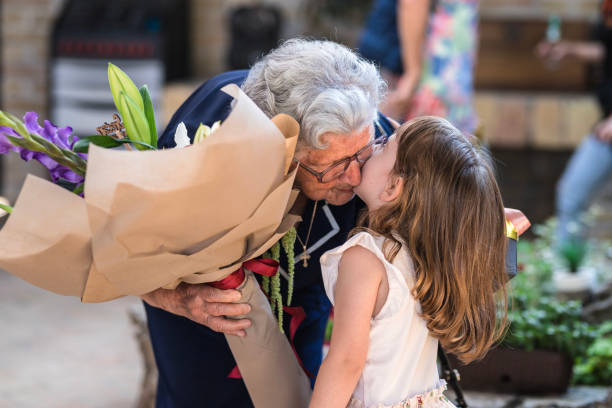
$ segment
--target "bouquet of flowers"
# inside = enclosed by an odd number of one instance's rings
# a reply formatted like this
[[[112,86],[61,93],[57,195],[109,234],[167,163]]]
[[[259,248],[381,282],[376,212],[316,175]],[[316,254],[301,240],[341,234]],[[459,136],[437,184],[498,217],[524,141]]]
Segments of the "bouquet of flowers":
[[[238,288],[253,309],[249,316],[253,322],[244,338],[226,336],[255,406],[307,406],[310,394],[309,381],[296,359],[286,338],[279,330],[266,296],[262,293],[250,270],[260,269],[244,263],[260,256],[291,230],[298,217],[288,213],[298,193],[292,188],[296,170],[290,168],[299,130],[298,122],[285,114],[268,119],[236,85],[228,85],[222,90],[234,98],[233,110],[225,121],[213,131],[201,125],[190,148],[157,150],[157,137],[152,104],[146,87],[138,89],[124,72],[109,63],[109,81],[115,103],[121,116],[99,128],[102,134],[80,138],[72,136],[70,127],[58,128],[46,120],[41,128],[34,113],[27,113],[23,121],[5,112],[0,112],[0,153],[17,152],[26,160],[36,159],[47,167],[55,184],[30,175],[26,180],[14,207],[2,206],[12,213],[0,233],[0,267],[39,287],[60,294],[80,297],[83,302],[101,302],[128,295],[140,295],[162,287],[174,288],[181,282],[193,283],[218,282],[238,273],[243,277]],[[280,383],[271,397],[266,382],[269,377]],[[176,141],[186,138],[186,130],[179,128]],[[126,144],[130,149],[108,149]]]

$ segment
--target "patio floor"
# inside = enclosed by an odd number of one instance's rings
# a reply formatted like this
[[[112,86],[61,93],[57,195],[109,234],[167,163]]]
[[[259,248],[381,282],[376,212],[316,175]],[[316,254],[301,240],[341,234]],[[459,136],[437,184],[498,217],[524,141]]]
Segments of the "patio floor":
[[[81,304],[78,299],[59,296],[40,289],[0,270],[0,325],[2,332],[0,336],[0,408],[126,408],[134,405],[138,396],[142,372],[141,359],[133,334],[127,311],[130,306],[140,301],[135,298],[125,298],[102,304]]]

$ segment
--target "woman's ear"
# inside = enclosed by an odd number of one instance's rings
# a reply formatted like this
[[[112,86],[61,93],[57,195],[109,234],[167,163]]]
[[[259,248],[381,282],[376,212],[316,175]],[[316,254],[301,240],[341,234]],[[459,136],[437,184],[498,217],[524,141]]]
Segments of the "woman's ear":
[[[384,202],[392,202],[400,196],[402,192],[404,183],[404,179],[400,176],[396,175],[391,175],[388,180],[384,190],[382,191],[380,196],[380,200]]]

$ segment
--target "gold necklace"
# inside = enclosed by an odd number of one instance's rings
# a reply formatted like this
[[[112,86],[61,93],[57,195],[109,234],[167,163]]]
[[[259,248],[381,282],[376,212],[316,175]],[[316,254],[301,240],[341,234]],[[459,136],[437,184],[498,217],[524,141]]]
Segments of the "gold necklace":
[[[309,241],[311,231],[317,208],[318,201],[319,200],[315,201],[311,218],[305,241],[306,242],[302,241],[300,237],[296,234],[297,238],[302,246],[303,250],[302,261],[303,259],[303,267],[306,268],[308,267],[308,261],[311,257],[307,250],[307,245]]]

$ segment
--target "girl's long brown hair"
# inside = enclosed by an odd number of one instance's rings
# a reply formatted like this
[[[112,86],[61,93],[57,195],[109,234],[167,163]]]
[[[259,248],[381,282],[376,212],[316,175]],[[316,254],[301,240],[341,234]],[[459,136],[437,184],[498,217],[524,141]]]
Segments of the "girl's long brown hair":
[[[401,195],[397,200],[363,216],[356,231],[366,229],[387,238],[386,254],[392,260],[402,246],[393,234],[398,234],[407,246],[414,263],[416,276],[413,296],[420,302],[422,314],[432,335],[438,338],[444,348],[466,362],[484,357],[487,351],[504,334],[507,318],[507,295],[505,285],[505,257],[506,247],[504,206],[488,157],[446,120],[435,117],[420,117],[404,124],[396,132],[398,151],[393,173],[404,181]]]

